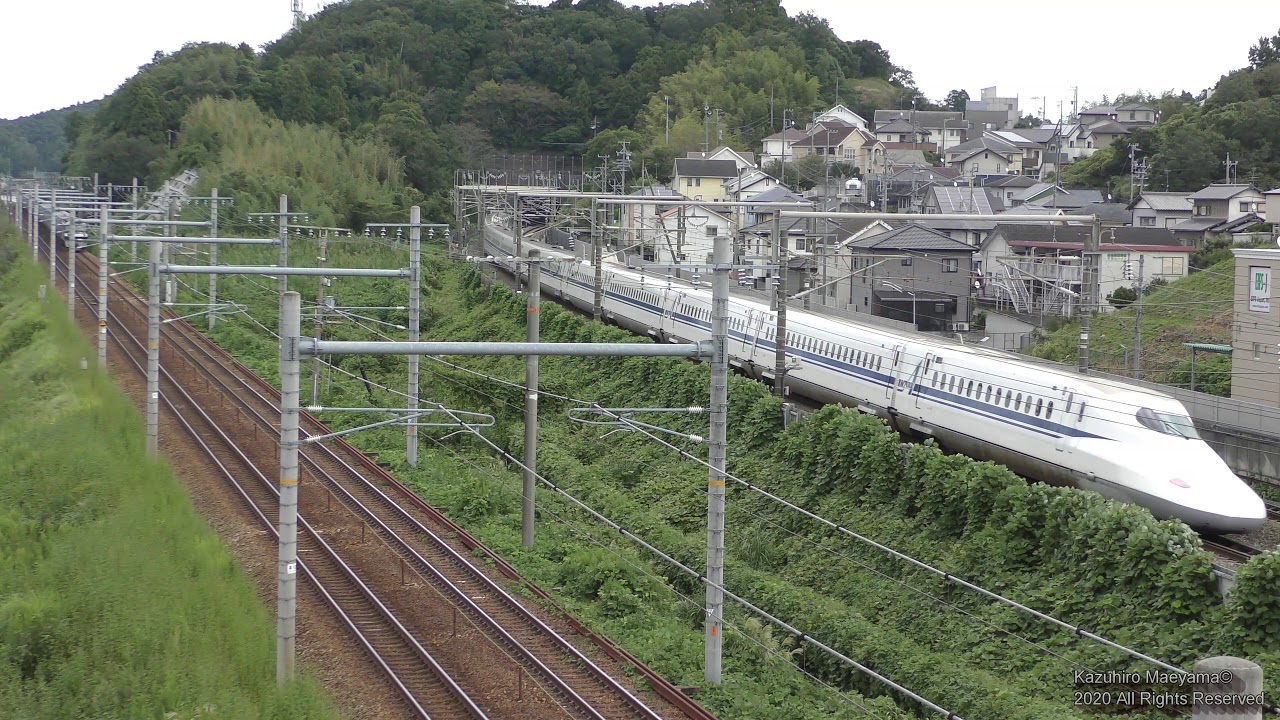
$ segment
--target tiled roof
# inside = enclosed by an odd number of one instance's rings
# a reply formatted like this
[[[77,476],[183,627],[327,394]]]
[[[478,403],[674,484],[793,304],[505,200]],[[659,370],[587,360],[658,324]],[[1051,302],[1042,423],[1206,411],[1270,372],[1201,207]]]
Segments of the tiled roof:
[[[1097,215],[1100,221],[1107,223],[1128,223],[1132,217],[1126,205],[1122,203],[1090,203],[1080,207],[1068,209],[1068,215]]]
[[[827,130],[820,130],[812,135],[793,143],[793,147],[832,147],[840,144],[858,128],[851,126],[846,126]]]
[[[1171,212],[1191,212],[1193,208],[1189,200],[1190,193],[1180,192],[1142,192],[1129,207],[1135,207],[1139,201],[1146,201],[1152,210]]]
[[[875,133],[886,133],[890,132],[901,133],[909,133],[913,132],[926,133],[930,133],[930,131],[913,124],[907,120],[903,119],[895,119],[875,129]]]
[[[1247,184],[1212,184],[1190,195],[1189,200],[1216,200],[1229,199],[1243,192],[1252,188],[1252,186]]]
[[[801,130],[791,127],[762,139],[766,141],[775,140],[800,140],[806,138],[807,134]]]
[[[852,249],[883,250],[973,251],[977,249],[970,245],[953,239],[935,230],[916,224],[912,224],[895,230],[848,243],[846,247]]]
[[[737,164],[731,160],[708,160],[688,158],[679,158],[675,160],[676,175],[683,177],[705,177],[736,178],[738,174]]]
[[[1042,225],[1020,224],[1000,224],[995,231],[1002,235],[1011,246],[1017,243],[1083,243],[1093,230],[1087,225]],[[1116,246],[1135,245],[1160,247],[1173,246],[1181,247],[1181,243],[1168,229],[1158,228],[1122,227],[1104,230],[1102,238],[1103,244]]]
[[[1111,120],[1107,120],[1090,125],[1086,129],[1086,134],[1096,135],[1103,134],[1109,134],[1113,135],[1120,134],[1127,134],[1131,132],[1130,128],[1117,122]]]
[[[949,155],[956,153],[966,154],[978,150],[989,150],[1004,153],[1012,152],[1018,150],[1015,146],[1007,142],[985,135],[948,148],[946,153]]]

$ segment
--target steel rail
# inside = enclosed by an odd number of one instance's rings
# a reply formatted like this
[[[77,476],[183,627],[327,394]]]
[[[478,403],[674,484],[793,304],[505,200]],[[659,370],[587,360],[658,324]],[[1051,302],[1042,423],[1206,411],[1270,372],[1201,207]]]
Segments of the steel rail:
[[[450,580],[335,478],[318,464],[306,451],[300,455],[315,476],[340,497],[340,501],[374,528],[430,582],[445,593],[455,606],[479,620],[496,639],[514,653],[533,672],[549,681],[559,695],[595,720],[605,720],[603,716],[560,675],[550,668],[473,600],[466,591]],[[527,609],[434,532],[422,524],[349,463],[327,446],[308,446],[317,449],[342,468],[397,520],[409,524],[411,532],[417,533],[471,580],[478,581],[538,634],[552,641],[560,651],[568,654],[599,683],[624,702],[636,716],[650,720],[660,720],[661,716],[646,705],[574,646]],[[236,390],[210,371],[196,354],[196,350],[243,382],[243,389],[264,405],[275,406],[278,402],[278,391],[202,335],[175,331],[178,339],[168,338],[176,349],[208,378],[218,384],[235,404],[262,427],[274,432],[276,428],[272,421],[237,395]],[[127,305],[136,312],[142,312],[137,298],[129,298]],[[314,426],[325,427],[305,412],[305,419]],[[272,397],[265,397],[260,390],[266,390]]]
[[[301,515],[298,519],[308,541],[316,544],[326,559],[339,569],[341,578],[350,583],[417,658],[440,686],[454,698],[465,714],[478,720],[487,720],[487,715],[399,620],[394,614],[305,520]],[[428,720],[432,717],[400,674],[367,635],[307,562],[299,559],[300,570],[408,703],[418,717]],[[278,529],[264,514],[250,494],[168,397],[162,394],[161,398],[179,422],[219,469],[251,511],[270,531],[273,537],[278,537]],[[230,453],[246,466],[260,481],[264,490],[278,497],[278,489],[227,435],[194,398],[162,367],[161,374],[228,448]],[[120,318],[109,308],[108,317],[125,335],[113,334],[113,338],[133,367],[141,374],[146,369],[125,345],[125,339],[130,340],[137,350],[145,352],[145,346]],[[76,292],[89,308],[96,308],[96,297],[83,288]],[[126,304],[137,312],[136,300],[117,287],[112,287],[116,294],[126,300]],[[59,262],[60,272],[66,264]]]

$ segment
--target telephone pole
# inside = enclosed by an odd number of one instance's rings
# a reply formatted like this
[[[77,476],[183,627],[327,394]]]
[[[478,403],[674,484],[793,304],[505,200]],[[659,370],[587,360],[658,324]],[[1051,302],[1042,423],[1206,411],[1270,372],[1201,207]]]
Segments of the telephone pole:
[[[1224,161],[1223,164],[1226,170],[1225,177],[1226,184],[1233,184],[1236,176],[1236,168],[1238,165],[1238,161],[1232,161],[1228,152]]]
[[[1134,367],[1134,378],[1141,380],[1142,358],[1142,321],[1143,299],[1145,289],[1144,284],[1144,266],[1145,254],[1140,254],[1138,263],[1137,292],[1135,315]]]

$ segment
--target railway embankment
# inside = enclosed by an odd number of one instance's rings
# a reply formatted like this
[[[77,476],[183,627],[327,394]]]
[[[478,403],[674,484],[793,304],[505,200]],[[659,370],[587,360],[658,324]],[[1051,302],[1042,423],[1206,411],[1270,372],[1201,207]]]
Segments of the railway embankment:
[[[59,720],[72,717],[136,717],[278,719],[339,717],[314,682],[305,679],[279,691],[275,684],[273,623],[253,586],[196,511],[166,465],[146,457],[142,421],[131,403],[104,374],[92,369],[93,355],[60,299],[40,300],[41,287],[48,277],[34,267],[10,228],[0,225],[0,717]]]
[[[736,484],[729,489],[727,589],[967,718],[1073,718],[1074,671],[1082,668],[1142,673],[1151,666],[1079,637],[1078,627],[1179,666],[1216,654],[1245,654],[1267,667],[1280,666],[1275,628],[1280,616],[1274,591],[1280,557],[1273,553],[1251,560],[1227,602],[1218,595],[1209,555],[1185,525],[1154,520],[1146,510],[1076,491],[1027,484],[998,466],[943,454],[927,444],[906,450],[881,422],[833,407],[783,429],[780,406],[763,386],[735,376],[730,388],[730,469],[736,476],[871,539],[1070,623],[1071,629],[1053,625],[974,593]],[[539,491],[539,541],[531,551],[520,547],[520,472],[477,441],[424,427],[420,468],[405,466],[403,430],[380,429],[351,438],[421,493],[567,604],[580,617],[680,684],[699,685],[701,678],[701,589],[696,579],[648,553],[547,490]],[[564,416],[576,397],[614,407],[684,407],[706,402],[707,368],[681,361],[543,358],[539,470],[551,481],[689,567],[700,568],[705,551],[705,468],[638,434],[575,424]],[[873,681],[731,603],[724,687],[702,689],[697,699],[725,717],[861,717],[861,712],[805,688],[795,668],[865,698],[882,692]],[[498,286],[486,291],[477,272],[436,255],[424,260],[424,339],[513,340],[523,337],[524,299]],[[521,454],[521,360],[514,358],[423,360],[422,398],[461,410],[493,413],[498,424],[484,433],[511,456]],[[398,404],[405,370],[404,358],[344,359],[317,376],[325,405]],[[633,341],[623,330],[596,325],[544,301],[541,333],[546,341]],[[211,335],[269,378],[277,349],[269,335],[239,321],[223,323]],[[403,267],[405,250],[365,241],[331,245],[328,258],[355,266]],[[404,289],[386,283],[345,281],[326,290],[346,306],[397,306]],[[219,286],[269,328],[276,300],[260,283]],[[381,325],[348,318],[325,327],[329,339],[368,339]],[[704,434],[704,417],[645,419],[688,433]],[[404,324],[403,310],[372,311],[377,323]],[[250,248],[227,252],[227,262],[262,262]],[[334,428],[361,424],[361,417],[332,416]],[[694,456],[705,454],[702,446],[671,441]],[[739,691],[751,686],[757,699],[747,708]],[[298,239],[298,256],[312,254],[306,239]]]

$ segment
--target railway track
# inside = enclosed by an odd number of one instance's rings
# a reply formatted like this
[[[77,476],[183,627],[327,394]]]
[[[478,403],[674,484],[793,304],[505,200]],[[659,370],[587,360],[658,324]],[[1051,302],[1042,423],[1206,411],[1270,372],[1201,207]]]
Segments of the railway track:
[[[487,717],[481,703],[497,716],[596,718],[662,718],[465,558],[443,536],[461,537],[464,550],[484,548],[413,494],[412,513],[393,500],[384,487],[397,494],[410,492],[353,448],[338,441],[333,448],[313,443],[301,453],[305,484],[325,492],[305,492],[300,509],[299,557],[301,570],[419,717]],[[162,371],[162,397],[223,472],[262,523],[275,532],[268,515],[277,505],[275,485],[260,469],[278,467],[278,393],[182,321],[164,325],[161,338],[169,368],[175,359],[203,380],[203,388],[183,388],[167,370]],[[145,345],[137,339],[145,325],[145,303],[113,282],[110,321],[116,326],[115,341],[140,371]],[[611,658],[637,667],[658,693],[688,717],[707,720],[713,717],[673,686],[604,639],[589,635]],[[238,444],[203,408],[213,403],[231,403],[244,424],[261,441]],[[315,418],[303,415],[302,430],[313,435],[328,432]],[[96,299],[83,289],[91,284],[82,276],[77,294],[96,312]],[[83,273],[96,274],[95,260],[82,255]],[[502,574],[520,578],[508,564],[499,564]],[[382,545],[370,552],[370,541]]]
[[[1253,557],[1264,552],[1264,550],[1234,538],[1220,535],[1202,535],[1201,538],[1204,549],[1227,561],[1238,564],[1243,564]]]

